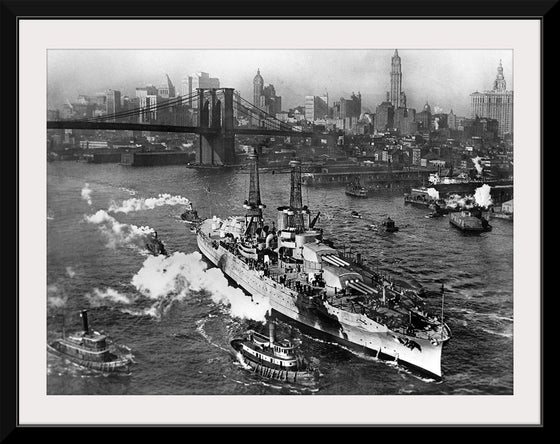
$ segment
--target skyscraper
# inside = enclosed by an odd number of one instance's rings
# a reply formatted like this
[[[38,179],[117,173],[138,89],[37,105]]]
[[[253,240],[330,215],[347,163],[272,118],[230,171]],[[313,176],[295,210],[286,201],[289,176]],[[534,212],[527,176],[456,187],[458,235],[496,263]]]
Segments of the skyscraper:
[[[328,96],[324,95],[326,96],[321,97],[317,96],[305,96],[305,119],[310,122],[314,122],[315,120],[324,118],[328,116]]]
[[[136,97],[138,101],[138,107],[142,110],[138,116],[138,123],[144,123],[158,120],[157,119],[157,111],[156,107],[158,102],[158,89],[152,85],[147,86],[142,88],[136,88]]]
[[[498,120],[498,133],[500,137],[504,137],[504,135],[513,132],[513,91],[506,91],[506,82],[504,78],[502,63],[500,60],[495,81],[492,90],[483,92],[476,91],[470,95],[471,99],[471,117],[489,118]]]
[[[121,93],[120,91],[108,89],[106,92],[106,100],[105,104],[106,108],[106,114],[110,115],[119,112],[121,109]]]
[[[197,72],[191,76],[187,75],[183,77],[181,84],[181,96],[189,98],[181,102],[190,106],[192,106],[193,101],[192,94],[196,93],[197,88],[220,88],[219,78],[214,78],[210,77],[209,73],[203,72]]]
[[[379,105],[377,106],[375,116],[375,129],[378,131],[385,131],[393,128],[394,122],[394,107],[390,101],[390,95],[391,94],[387,93],[387,99]]]
[[[253,80],[253,105],[267,113],[273,116],[282,111],[282,107],[281,96],[277,96],[274,86],[270,84],[265,87],[264,82],[259,69]]]
[[[158,94],[161,98],[165,99],[169,99],[175,97],[175,88],[168,75],[166,74],[165,74],[158,88]]]
[[[260,69],[258,69],[256,75],[253,80],[253,105],[260,108],[261,98],[263,92],[264,82],[263,78],[260,74]]]
[[[402,78],[401,63],[401,59],[398,54],[398,50],[396,48],[394,54],[391,60],[391,70],[390,77],[391,81],[390,98],[391,103],[395,109],[401,107]]]

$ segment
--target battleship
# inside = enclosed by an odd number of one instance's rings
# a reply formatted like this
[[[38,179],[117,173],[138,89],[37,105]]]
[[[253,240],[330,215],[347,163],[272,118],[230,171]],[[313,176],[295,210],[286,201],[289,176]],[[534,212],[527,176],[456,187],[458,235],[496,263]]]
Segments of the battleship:
[[[271,306],[271,314],[312,334],[374,356],[382,360],[390,360],[412,371],[436,380],[442,380],[441,358],[443,346],[451,339],[451,331],[443,319],[443,287],[442,292],[441,313],[435,314],[429,312],[422,293],[392,280],[367,266],[360,253],[336,250],[333,240],[323,238],[323,230],[315,227],[319,216],[312,217],[308,207],[302,205],[301,186],[301,163],[295,159],[291,164],[290,205],[278,207],[277,227],[265,223],[263,213],[265,206],[261,201],[256,153],[252,153],[248,198],[243,205],[245,216],[231,216],[223,220],[215,216],[204,221],[197,229],[197,245],[206,259],[219,268],[233,281],[251,295],[257,294],[268,299]]]

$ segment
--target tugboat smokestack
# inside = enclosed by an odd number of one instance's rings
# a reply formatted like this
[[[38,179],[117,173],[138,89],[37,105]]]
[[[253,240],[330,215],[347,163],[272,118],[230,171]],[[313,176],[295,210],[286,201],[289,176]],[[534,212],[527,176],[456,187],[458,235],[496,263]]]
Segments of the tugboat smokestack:
[[[86,333],[90,332],[89,331],[88,319],[87,314],[87,310],[82,310],[80,314],[80,315],[82,319],[83,331]]]
[[[275,331],[274,322],[272,321],[270,322],[269,323],[269,339],[271,346],[274,342],[275,338]]]

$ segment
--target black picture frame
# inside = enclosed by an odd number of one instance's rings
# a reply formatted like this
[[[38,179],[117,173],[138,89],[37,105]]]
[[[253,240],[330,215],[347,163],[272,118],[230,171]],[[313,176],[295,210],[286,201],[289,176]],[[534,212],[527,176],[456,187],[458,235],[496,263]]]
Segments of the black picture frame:
[[[536,19],[541,21],[541,77],[543,81],[541,88],[543,124],[541,154],[544,158],[543,143],[546,130],[554,127],[550,116],[545,113],[544,103],[551,105],[553,94],[543,94],[544,85],[552,85],[552,63],[557,21],[557,0],[543,1],[462,1],[442,1],[434,0],[421,2],[408,0],[376,1],[302,1],[235,2],[219,1],[195,1],[191,2],[171,1],[70,1],[0,1],[2,66],[0,84],[3,85],[1,146],[5,147],[4,154],[10,161],[3,174],[9,196],[15,199],[7,209],[5,219],[14,224],[14,235],[7,235],[3,241],[9,245],[9,275],[3,280],[14,286],[0,297],[0,325],[2,358],[0,362],[1,388],[1,418],[0,441],[14,441],[25,437],[30,429],[42,428],[53,438],[58,431],[56,427],[23,425],[19,423],[18,406],[18,318],[25,314],[20,311],[18,281],[25,277],[25,264],[19,264],[19,213],[18,172],[26,160],[20,156],[17,133],[25,122],[18,121],[18,39],[19,21],[23,18],[37,20],[48,18],[75,19],[86,18],[136,19],[173,18],[219,19],[244,18],[259,20],[290,18],[302,20],[351,18],[368,19],[405,19],[409,20],[430,18],[440,20],[481,18],[490,20],[513,19]],[[542,428],[544,424],[544,402],[541,409],[541,423],[537,426],[521,424],[485,426]],[[544,260],[543,228],[545,202],[541,200],[541,253]],[[90,437],[103,437],[104,426],[92,427]],[[544,396],[544,357],[541,363],[541,401]],[[540,287],[544,290],[544,262]],[[544,179],[544,160],[540,176]],[[309,423],[309,427],[320,427]],[[80,435],[86,431],[75,431]],[[138,434],[144,433],[139,427]],[[541,323],[544,319],[542,310]]]

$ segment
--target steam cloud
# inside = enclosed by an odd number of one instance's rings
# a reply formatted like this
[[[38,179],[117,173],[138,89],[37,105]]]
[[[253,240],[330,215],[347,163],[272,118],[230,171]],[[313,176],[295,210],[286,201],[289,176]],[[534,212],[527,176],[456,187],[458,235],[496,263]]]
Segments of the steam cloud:
[[[490,194],[491,188],[488,184],[484,184],[475,190],[475,194],[474,198],[477,205],[483,208],[488,208],[493,202]]]
[[[89,204],[87,205],[92,205],[91,194],[92,190],[89,188],[89,184],[87,183],[84,184],[86,185],[82,188],[81,193],[81,195],[82,199],[86,201]]]
[[[435,200],[439,200],[439,192],[434,188],[428,188],[427,191],[428,195],[433,199]]]
[[[153,209],[160,206],[169,205],[187,205],[190,201],[186,198],[178,195],[174,196],[170,194],[159,194],[157,198],[133,198],[123,201],[121,205],[118,205],[113,201],[107,211],[117,213],[119,212],[126,213],[143,210]]]
[[[474,207],[475,202],[473,196],[461,196],[456,194],[449,196],[446,200],[446,206],[453,208],[457,208],[470,209]]]
[[[472,160],[479,176],[482,175],[483,169],[480,163],[481,158],[478,156],[474,158],[472,158]]]
[[[49,308],[60,308],[65,306],[67,301],[67,296],[63,294],[63,292],[55,285],[48,285],[47,288],[47,300]]]
[[[229,306],[231,316],[250,319],[265,323],[265,314],[271,309],[268,300],[260,296],[248,296],[240,289],[229,286],[228,280],[219,268],[208,268],[200,253],[196,252],[188,254],[176,252],[169,256],[151,256],[145,260],[142,269],[132,278],[132,283],[138,291],[148,298],[156,300],[156,305],[162,308],[169,307],[174,300],[183,300],[189,293],[204,291],[210,293],[213,303],[222,304]]]
[[[111,288],[108,288],[104,290],[100,290],[94,287],[93,294],[87,292],[85,296],[87,298],[91,306],[98,307],[106,304],[106,301],[110,301],[119,304],[125,304],[127,305],[132,303],[132,300],[128,297]]]
[[[97,224],[102,232],[108,238],[108,246],[112,248],[119,246],[136,246],[144,249],[146,243],[154,232],[152,228],[145,226],[138,227],[132,224],[124,224],[119,222],[104,210],[99,210],[94,214],[89,216],[85,216],[86,221],[90,223]]]

